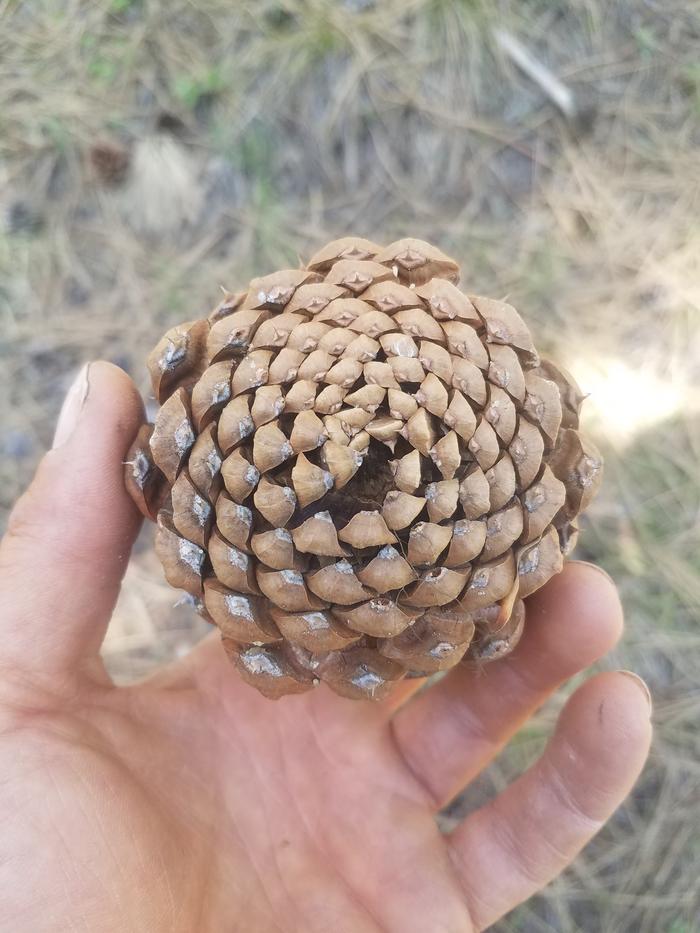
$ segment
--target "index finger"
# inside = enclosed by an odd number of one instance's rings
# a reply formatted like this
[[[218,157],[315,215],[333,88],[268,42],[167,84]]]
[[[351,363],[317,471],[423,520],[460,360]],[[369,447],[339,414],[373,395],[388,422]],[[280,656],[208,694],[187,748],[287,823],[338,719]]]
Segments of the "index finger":
[[[410,769],[429,791],[439,809],[491,761],[527,718],[541,705],[562,682],[584,669],[610,650],[622,633],[623,621],[621,605],[613,582],[596,567],[572,562],[543,588],[526,601],[526,619],[522,639],[512,654],[486,665],[481,672],[462,664],[450,671],[444,679],[399,709],[392,722],[395,741]]]

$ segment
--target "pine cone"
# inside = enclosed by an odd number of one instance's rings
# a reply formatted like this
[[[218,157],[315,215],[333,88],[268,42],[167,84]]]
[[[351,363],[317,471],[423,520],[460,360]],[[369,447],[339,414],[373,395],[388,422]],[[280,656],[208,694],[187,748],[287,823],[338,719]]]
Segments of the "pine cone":
[[[406,238],[383,249],[362,238],[345,238],[326,245],[304,269],[281,271],[252,281],[247,292],[227,295],[209,317],[171,328],[147,360],[160,407],[155,425],[143,426],[128,457],[125,482],[141,511],[158,522],[156,548],[169,583],[190,593],[198,612],[220,628],[224,647],[243,678],[270,698],[306,690],[322,681],[344,697],[383,697],[399,679],[448,669],[464,658],[480,661],[502,656],[516,645],[524,624],[523,600],[558,572],[576,537],[576,517],[594,497],[602,475],[601,457],[578,433],[578,415],[583,396],[571,378],[549,362],[540,361],[525,323],[509,304],[460,292],[457,264],[428,243]]]

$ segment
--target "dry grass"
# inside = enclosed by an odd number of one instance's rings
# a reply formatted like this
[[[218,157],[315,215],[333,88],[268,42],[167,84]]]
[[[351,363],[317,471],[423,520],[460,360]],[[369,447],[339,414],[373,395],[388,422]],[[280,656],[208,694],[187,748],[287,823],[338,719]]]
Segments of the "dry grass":
[[[476,291],[510,296],[532,321],[539,340],[563,357],[591,391],[590,424],[608,457],[608,481],[583,538],[582,555],[602,562],[621,585],[628,616],[628,637],[609,664],[641,669],[655,692],[657,737],[651,762],[631,799],[571,870],[544,894],[497,926],[503,930],[689,933],[700,928],[697,876],[700,868],[699,692],[700,512],[698,377],[700,373],[700,66],[700,10],[681,0],[500,0],[336,0],[262,0],[232,4],[224,0],[68,0],[0,0],[0,391],[5,399],[0,432],[0,507],[9,507],[48,442],[62,391],[81,360],[103,355],[125,366],[145,390],[142,356],[167,324],[208,310],[221,283],[234,288],[249,276],[295,261],[325,239],[349,230],[384,241],[409,231],[435,241],[463,261],[463,279]],[[118,676],[137,677],[165,657],[186,649],[201,631],[164,586],[145,539],[130,570],[106,652]],[[490,32],[496,24],[515,33],[596,111],[591,131],[578,135],[497,51]],[[539,751],[562,698],[546,709],[453,812],[461,812],[501,786]],[[129,154],[130,168],[123,183],[107,187],[90,168],[89,149],[96,139],[115,139]]]

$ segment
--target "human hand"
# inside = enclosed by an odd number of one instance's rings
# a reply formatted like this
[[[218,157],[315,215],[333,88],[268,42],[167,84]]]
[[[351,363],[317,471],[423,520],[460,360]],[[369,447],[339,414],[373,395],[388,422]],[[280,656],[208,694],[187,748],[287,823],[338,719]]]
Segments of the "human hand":
[[[238,679],[213,633],[189,654],[139,685],[115,688],[98,655],[139,522],[122,482],[122,460],[142,417],[141,403],[127,375],[99,362],[66,401],[55,444],[12,516],[0,555],[0,930],[7,933],[77,932],[220,933],[227,931],[458,933],[483,929],[559,874],[627,794],[644,763],[650,739],[649,702],[642,683],[623,673],[605,673],[589,679],[571,698],[541,759],[502,794],[444,837],[435,825],[435,812],[479,773],[557,686],[606,652],[621,634],[621,609],[613,584],[594,567],[573,563],[528,601],[525,635],[514,653],[479,673],[461,667],[415,697],[420,681],[402,682],[389,701],[376,704],[344,700],[324,688],[271,703]]]

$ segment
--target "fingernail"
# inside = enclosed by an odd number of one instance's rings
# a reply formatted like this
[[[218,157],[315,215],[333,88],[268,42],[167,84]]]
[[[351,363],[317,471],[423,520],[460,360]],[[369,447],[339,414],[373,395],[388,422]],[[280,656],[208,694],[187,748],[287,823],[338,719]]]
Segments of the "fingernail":
[[[633,680],[643,693],[646,699],[650,713],[651,713],[653,704],[652,703],[652,699],[650,691],[645,681],[637,674],[631,671],[622,669],[617,672]]]
[[[89,392],[89,364],[85,364],[78,373],[66,395],[58,419],[52,445],[52,449],[62,446],[69,440],[77,424]]]
[[[591,562],[580,560],[574,560],[569,563],[584,566],[596,571],[614,586],[616,586],[615,582],[605,569],[598,565]]]

